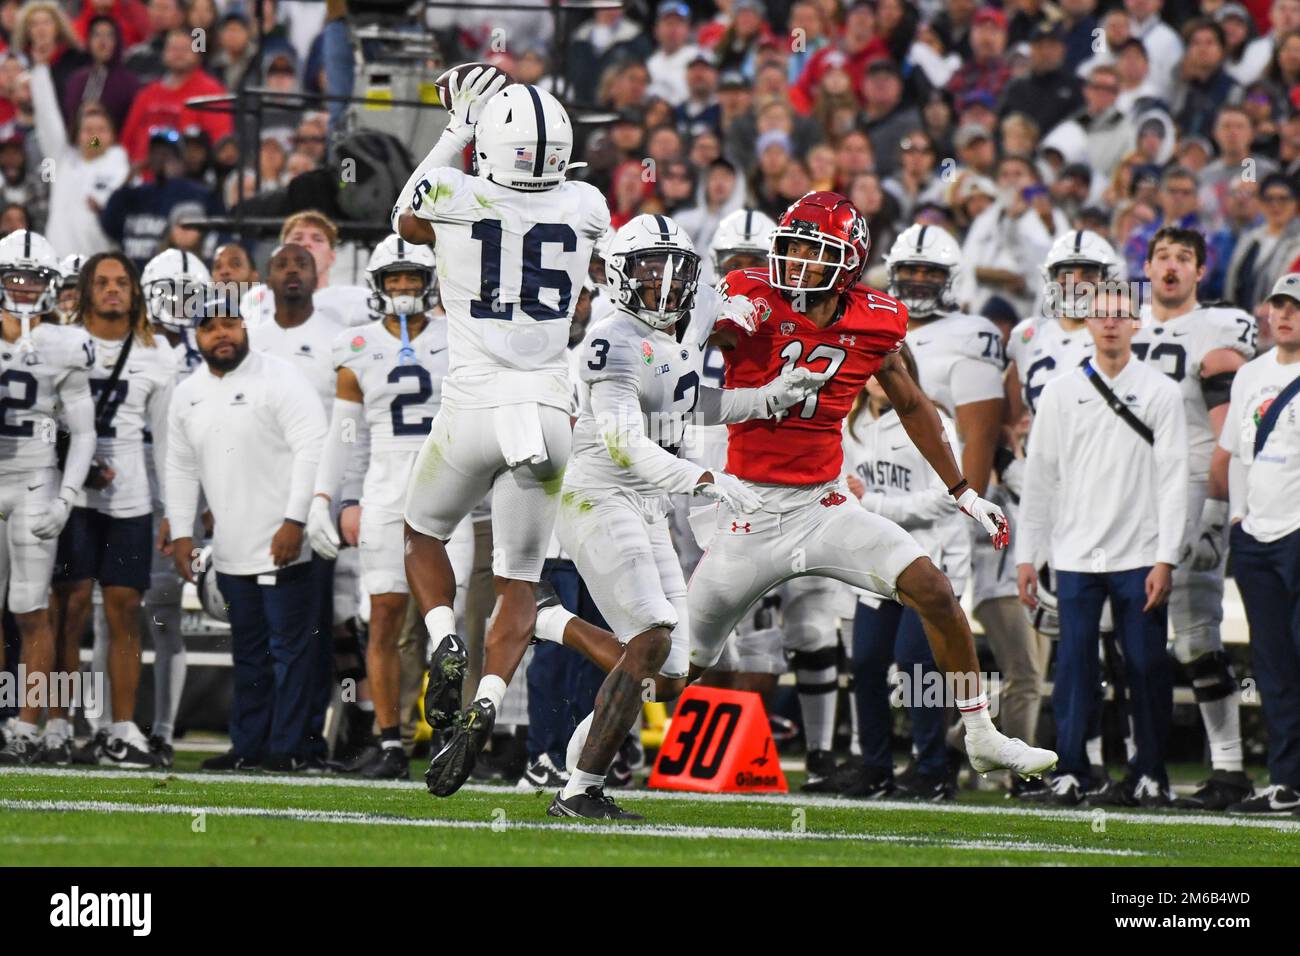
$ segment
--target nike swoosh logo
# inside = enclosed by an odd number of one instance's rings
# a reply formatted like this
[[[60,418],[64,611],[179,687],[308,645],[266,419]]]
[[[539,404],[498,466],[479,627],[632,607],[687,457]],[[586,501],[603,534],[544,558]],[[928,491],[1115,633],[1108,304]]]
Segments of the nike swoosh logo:
[[[1181,337],[1190,334],[1186,331],[1177,331],[1172,333],[1172,337]]]
[[[698,344],[698,348],[700,351],[704,351],[708,344],[707,340]]]
[[[927,340],[923,341],[918,339],[911,343],[916,347],[924,347],[929,345],[931,341]]]
[[[439,354],[439,353],[447,350],[447,347],[442,347],[444,348],[431,349],[429,354],[434,355]]]
[[[896,446],[891,446],[891,450],[895,451],[903,449],[908,447],[908,443],[904,443],[904,444]]]
[[[1087,404],[1097,400],[1094,399],[1077,399],[1078,404]]]
[[[43,483],[39,483],[36,485],[26,487],[28,491],[32,491],[37,489],[41,487]]]
[[[202,400],[202,399],[198,400],[191,400],[190,403],[191,406],[199,404]]]

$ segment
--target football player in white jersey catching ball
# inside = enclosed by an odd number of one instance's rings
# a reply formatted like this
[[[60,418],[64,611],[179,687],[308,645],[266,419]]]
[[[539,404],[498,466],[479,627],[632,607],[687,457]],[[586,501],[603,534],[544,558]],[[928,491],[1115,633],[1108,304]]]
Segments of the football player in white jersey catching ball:
[[[533,634],[535,593],[554,523],[571,436],[567,342],[571,320],[596,240],[609,229],[610,215],[603,195],[588,183],[567,181],[574,131],[564,107],[547,91],[521,83],[502,87],[506,78],[484,67],[451,82],[452,117],[440,140],[412,176],[394,211],[398,233],[407,241],[433,245],[438,260],[441,294],[448,315],[449,365],[441,407],[413,469],[405,505],[407,577],[436,648],[431,657],[425,716],[438,732],[452,728],[451,738],[432,760],[425,780],[432,794],[448,797],[464,783],[490,734],[505,692]],[[499,601],[485,640],[484,674],[467,707],[461,712],[461,681],[469,662],[452,613],[456,585],[445,547],[454,530],[490,490],[493,495],[494,578]],[[473,139],[478,175],[459,171],[460,155]]]

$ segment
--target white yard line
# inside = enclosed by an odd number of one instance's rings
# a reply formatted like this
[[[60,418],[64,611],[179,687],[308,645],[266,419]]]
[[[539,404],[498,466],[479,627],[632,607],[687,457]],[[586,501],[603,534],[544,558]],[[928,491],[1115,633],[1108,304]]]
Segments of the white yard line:
[[[929,812],[1006,817],[1008,823],[1023,818],[1092,823],[1102,811],[1098,809],[1078,809],[948,803],[939,804],[902,801],[866,801],[798,793],[782,794],[709,794],[654,790],[616,790],[618,802],[649,800],[683,801],[696,803],[727,802],[811,808],[831,808],[875,812]],[[171,779],[198,784],[229,784],[407,790],[424,791],[424,784],[414,781],[372,781],[345,776],[199,773],[32,767],[0,767],[0,793],[4,793],[4,776],[76,777],[106,779]],[[1107,822],[1164,825],[1187,825],[1263,829],[1300,834],[1300,818],[1258,818],[1177,811],[1164,813],[1121,810],[1104,810]],[[533,792],[498,786],[467,784],[461,790],[481,794],[527,794]]]
[[[1135,857],[1150,855],[1138,851],[1085,847],[1055,843],[1039,843],[1027,840],[948,840],[903,835],[775,830],[756,828],[661,825],[513,822],[506,819],[486,821],[417,818],[346,811],[325,811],[289,808],[252,808],[125,803],[95,800],[26,800],[0,799],[0,809],[23,811],[151,814],[286,819],[303,822],[373,826],[388,826],[460,830],[521,831],[691,839],[818,841],[881,843],[948,849]]]

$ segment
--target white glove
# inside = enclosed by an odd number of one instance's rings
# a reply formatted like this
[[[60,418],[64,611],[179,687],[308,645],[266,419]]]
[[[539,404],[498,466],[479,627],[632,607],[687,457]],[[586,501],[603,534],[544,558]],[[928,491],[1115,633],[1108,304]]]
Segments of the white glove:
[[[724,299],[722,307],[714,323],[728,321],[739,327],[748,334],[753,334],[767,315],[759,316],[757,308],[750,299],[742,295],[735,295]]]
[[[450,100],[446,107],[460,124],[474,127],[484,104],[508,83],[508,77],[494,67],[477,67],[462,78],[452,70],[447,71],[436,81],[441,84],[445,76]]]
[[[727,505],[739,514],[748,514],[761,510],[762,498],[733,475],[723,472],[714,472],[714,481],[697,484],[693,492],[697,496],[706,497]]]
[[[760,388],[760,392],[764,399],[768,417],[783,418],[787,410],[817,392],[830,378],[830,372],[816,372],[805,367],[798,367],[790,369],[784,369],[779,376]]]
[[[34,535],[41,540],[47,540],[58,537],[70,516],[71,506],[67,500],[62,497],[58,497],[49,505],[48,509],[34,526],[32,530]]]
[[[1203,507],[1198,536],[1193,545],[1191,568],[1195,571],[1209,571],[1217,567],[1222,560],[1226,547],[1226,537],[1228,522],[1228,502],[1214,499],[1207,499]]]
[[[337,558],[341,543],[332,513],[329,500],[317,494],[311,501],[306,526],[307,536],[312,550],[327,559]]]
[[[1009,525],[1001,508],[995,504],[980,497],[974,489],[968,487],[956,500],[958,506],[961,511],[979,522],[990,536],[995,550],[1001,550],[1007,547],[1009,540]]]

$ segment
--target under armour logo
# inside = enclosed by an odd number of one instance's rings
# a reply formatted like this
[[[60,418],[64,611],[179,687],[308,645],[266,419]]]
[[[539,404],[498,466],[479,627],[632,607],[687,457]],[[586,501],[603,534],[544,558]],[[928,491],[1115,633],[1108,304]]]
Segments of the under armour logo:
[[[837,506],[844,503],[848,498],[835,490],[820,499],[820,504],[825,507],[830,507]]]
[[[731,531],[734,533],[750,533],[750,522],[740,523],[733,521],[731,524]]]
[[[843,345],[854,346],[856,345],[856,337],[851,335],[839,335],[839,344]]]

